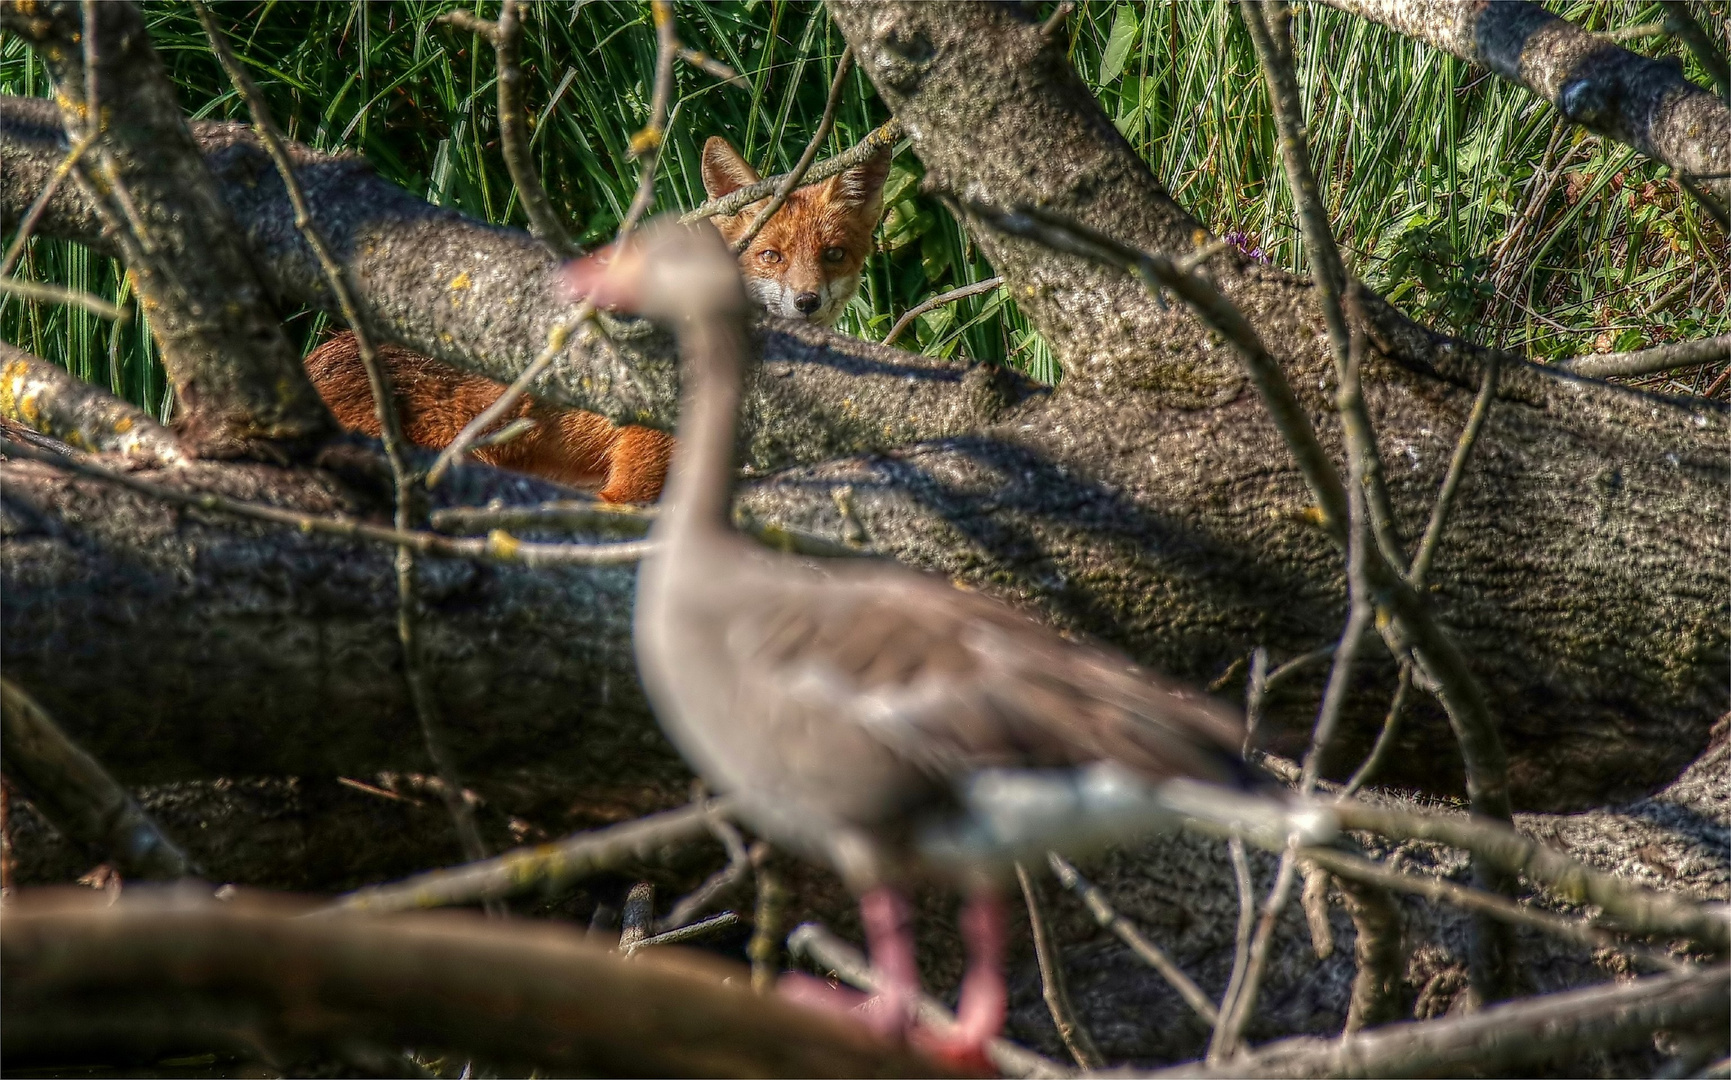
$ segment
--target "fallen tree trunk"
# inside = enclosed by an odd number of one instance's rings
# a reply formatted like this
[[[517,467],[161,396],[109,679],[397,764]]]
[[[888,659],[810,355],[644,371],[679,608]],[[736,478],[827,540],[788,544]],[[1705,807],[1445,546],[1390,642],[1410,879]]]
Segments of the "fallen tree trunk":
[[[606,1076],[942,1076],[944,1066],[874,1033],[858,1021],[751,992],[745,971],[674,949],[629,960],[567,926],[447,915],[306,920],[292,905],[246,896],[222,903],[190,890],[135,893],[112,907],[92,895],[38,895],[9,911],[0,934],[0,970],[4,970],[4,1052],[9,1062],[113,1060],[125,1064],[217,1048],[289,1067],[311,1055],[337,1056],[402,1070],[401,1047],[478,1057],[489,1065]]]
[[[1333,640],[1343,613],[1340,559],[1309,519],[1309,496],[1231,351],[1179,306],[1161,307],[1128,275],[981,231],[979,240],[1067,365],[1057,392],[1023,397],[1005,382],[911,360],[916,376],[864,343],[770,327],[752,401],[754,483],[742,500],[757,515],[834,537],[861,527],[880,552],[1002,594],[1184,679],[1210,683],[1260,643],[1280,661]],[[1517,806],[1577,807],[1651,791],[1699,754],[1724,701],[1727,506],[1719,495],[1727,460],[1727,410],[1711,402],[1669,400],[1548,372],[1510,359],[1434,568],[1431,598],[1497,706]],[[102,728],[72,734],[130,780],[402,763],[404,708],[394,664],[387,555],[271,530],[205,521],[32,466],[5,465],[4,663],[52,711]],[[877,6],[836,13],[938,182],[1003,205],[1032,202],[1172,256],[1189,251],[1196,224],[1161,191],[1051,43],[1009,9]],[[652,734],[629,660],[629,568],[543,575],[451,564],[427,570],[429,659],[468,771],[577,765],[581,774]],[[474,224],[367,177],[358,163],[323,159],[303,171],[320,214],[397,341],[498,358],[504,375],[538,344],[552,259],[524,234]],[[1378,307],[1364,376],[1403,535],[1420,533],[1486,359],[1474,345],[1437,338]],[[1309,284],[1225,252],[1206,271],[1252,319],[1336,454],[1329,358]],[[323,288],[262,158],[233,128],[199,130],[278,295],[316,300]],[[1416,705],[1382,781],[1458,791],[1458,756],[1439,709]],[[167,482],[257,496],[308,509],[334,505],[328,481],[313,474],[203,466],[160,474]],[[383,254],[410,247],[485,251],[498,294],[453,306],[440,274],[401,269]],[[9,163],[0,204],[12,208],[31,193],[18,177],[52,155],[34,103],[8,101],[2,113]],[[1375,736],[1393,674],[1385,661],[1353,696],[1330,769],[1350,770]],[[1266,745],[1294,754],[1310,725],[1321,667],[1270,701]],[[56,197],[42,229],[92,240],[76,206]],[[595,373],[579,356],[565,378]]]

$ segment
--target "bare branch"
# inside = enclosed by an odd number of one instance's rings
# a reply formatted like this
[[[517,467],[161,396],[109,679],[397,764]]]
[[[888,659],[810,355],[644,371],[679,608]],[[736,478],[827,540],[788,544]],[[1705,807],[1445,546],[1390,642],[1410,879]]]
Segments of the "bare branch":
[[[190,135],[172,87],[133,4],[93,4],[91,25],[84,27],[78,3],[5,4],[0,18],[42,58],[52,73],[67,132],[87,138],[90,118],[101,118],[92,152],[100,183],[88,183],[83,163],[73,168],[84,200],[115,226],[110,243],[120,245],[183,410],[181,436],[206,457],[230,457],[258,453],[277,458],[302,454],[335,432],[335,424],[307,377],[240,239],[242,235]],[[110,89],[100,103],[87,98],[97,81]],[[186,250],[201,253],[196,260],[170,257]],[[50,198],[43,221],[67,192]]]
[[[354,291],[318,225],[314,222],[283,141],[261,92],[232,54],[225,35],[202,0],[193,0],[193,7],[221,66],[248,106],[255,132],[272,160],[295,211],[295,226],[318,260],[328,284],[354,334],[358,356],[367,375],[386,458],[392,475],[395,499],[394,528],[407,533],[416,523],[416,491],[408,460],[407,445],[389,376],[379,361]],[[398,601],[397,632],[402,653],[404,677],[430,761],[441,780],[442,797],[466,857],[471,860],[486,858],[487,849],[482,839],[424,679],[417,629],[418,600],[415,591],[415,558],[413,548],[399,544],[395,561]]]
[[[1131,922],[1116,911],[1099,888],[1080,875],[1074,867],[1055,853],[1048,856],[1054,871],[1063,885],[1082,899],[1099,925],[1110,930],[1134,952],[1160,974],[1179,994],[1188,1005],[1211,1027],[1218,1022],[1219,1010],[1194,982],[1161,949],[1146,938]]]
[[[503,0],[495,33],[488,35],[495,48],[498,80],[498,112],[501,152],[534,235],[568,257],[579,253],[561,217],[554,210],[541,183],[531,152],[526,120],[526,105],[523,99],[523,74],[520,61],[522,7],[517,0]]]
[[[736,255],[745,251],[764,226],[785,204],[792,191],[799,187],[815,159],[817,152],[828,138],[833,126],[842,91],[848,75],[852,72],[854,61],[852,47],[845,48],[836,68],[827,97],[825,109],[817,128],[795,165],[785,176],[766,205],[757,212],[744,231],[733,243],[732,248]]]
[[[1150,1077],[1413,1077],[1473,1073],[1494,1075],[1523,1066],[1570,1061],[1596,1050],[1647,1044],[1657,1029],[1706,1027],[1731,1023],[1731,967],[1723,965],[1509,1002],[1469,1015],[1424,1022],[1391,1024],[1336,1040],[1299,1037],[1268,1044],[1218,1066],[1185,1065],[1142,1075]]]
[[[1626,353],[1592,354],[1557,362],[1554,366],[1572,374],[1595,378],[1634,377],[1731,360],[1731,335],[1720,336],[1689,342],[1674,343]]]
[[[419,874],[395,883],[366,887],[347,894],[321,909],[319,914],[356,913],[380,914],[476,903],[489,899],[501,899],[531,890],[558,891],[587,876],[629,863],[655,860],[662,852],[707,834],[711,813],[726,813],[725,803],[718,800],[707,804],[699,803],[591,832],[580,833],[551,844],[515,850],[482,862]]]
[[[210,493],[191,493],[143,480],[87,461],[66,457],[0,438],[0,453],[50,465],[56,469],[98,479],[162,501],[352,540],[409,547],[418,554],[493,561],[527,566],[578,565],[606,565],[637,562],[652,548],[651,540],[611,544],[553,544],[520,541],[501,531],[492,532],[485,540],[456,539],[429,532],[411,532],[345,519],[303,514],[273,506],[245,502]]]
[[[995,290],[1003,284],[1004,279],[1000,276],[993,276],[977,282],[944,292],[923,302],[908,310],[898,319],[881,343],[886,346],[891,345],[916,318],[938,307],[970,297]]]
[[[1503,922],[1535,929],[1594,948],[1606,948],[1632,956],[1650,966],[1666,970],[1676,970],[1688,966],[1662,953],[1622,942],[1614,935],[1589,923],[1577,922],[1519,904],[1501,895],[1459,885],[1449,880],[1403,874],[1349,853],[1325,848],[1305,848],[1301,854],[1302,858],[1342,878],[1421,896],[1495,918]]]
[[[680,49],[671,0],[651,0],[650,7],[657,38],[657,56],[649,120],[646,126],[631,137],[631,151],[638,158],[640,171],[637,191],[618,230],[620,237],[632,231],[642,219],[654,201],[656,172],[665,138],[674,78],[673,70]]]
[[[0,292],[42,302],[77,307],[103,319],[120,323],[129,321],[131,316],[130,310],[117,306],[90,293],[60,286],[19,279],[0,279]]]
[[[49,176],[40,193],[24,214],[12,243],[0,260],[0,278],[8,277],[21,257],[36,225],[61,184],[93,144],[98,133],[97,129],[89,129],[73,143],[71,148]]]
[[[1524,0],[1478,5],[1420,3],[1413,0],[1327,0],[1331,4],[1485,68],[1545,99],[1570,121],[1630,146],[1669,167],[1711,196],[1704,204],[1726,226],[1725,207],[1731,203],[1731,106],[1685,80],[1677,66],[1630,52]]]
[[[1370,831],[1395,840],[1423,840],[1461,848],[1485,859],[1507,875],[1521,875],[1571,903],[1597,905],[1621,928],[1633,933],[1658,934],[1687,938],[1719,952],[1731,952],[1731,921],[1679,896],[1650,891],[1592,869],[1518,833],[1505,824],[1477,817],[1418,813],[1355,802],[1333,804],[1343,829]]]
[[[1235,879],[1239,906],[1232,966],[1208,1045],[1206,1060],[1212,1064],[1228,1059],[1234,1048],[1228,1041],[1235,1038],[1233,1027],[1237,1001],[1247,972],[1256,912],[1254,887],[1242,838],[1234,836],[1227,842]]]
[[[1018,863],[1015,868],[1028,913],[1043,997],[1061,1040],[1079,1067],[1089,1070],[1104,1068],[1106,1062],[1088,1030],[1076,1016],[1069,997],[1060,955],[1052,938],[1052,932],[1041,908],[1036,886],[1025,867]]]
[[[817,183],[863,163],[887,148],[892,148],[902,139],[904,132],[899,120],[891,119],[842,153],[811,166],[805,174],[806,183]],[[776,175],[735,190],[724,196],[708,200],[680,216],[681,223],[688,223],[710,217],[736,214],[750,204],[773,195],[788,178],[789,174]]]
[[[536,357],[496,400],[469,422],[439,454],[425,480],[428,487],[436,486],[452,466],[503,417],[508,414],[554,361],[564,353],[573,333],[594,314],[594,305],[585,299],[568,315],[556,321],[549,327],[546,345]]]
[[[630,960],[558,924],[490,921],[449,913],[378,918],[295,919],[293,908],[240,896],[223,903],[175,891],[125,895],[114,906],[62,896],[9,906],[0,930],[7,1003],[3,1049],[9,1062],[130,1055],[132,1060],[156,1060],[167,1046],[200,1045],[258,1056],[262,1039],[266,1057],[337,1051],[356,1042],[446,1050],[510,1071],[535,1069],[556,1074],[752,1076],[947,1076],[943,1065],[876,1035],[857,1021],[744,991],[739,968],[696,955],[651,950]],[[94,995],[106,1003],[99,1010],[80,1006]]]
[[[647,948],[687,943],[741,925],[742,921],[736,912],[726,911],[699,921],[684,924],[676,928],[641,939],[634,944],[621,946],[622,951],[628,956]]]
[[[493,508],[455,507],[434,512],[432,522],[438,531],[456,534],[471,534],[498,529],[526,531],[565,528],[641,538],[648,531],[657,516],[656,507],[596,502],[567,501],[531,506]],[[734,526],[774,550],[823,558],[855,558],[872,556],[872,550],[855,547],[813,532],[756,519],[742,505],[734,508]]]
[[[149,879],[175,879],[197,872],[192,863],[95,759],[70,740],[33,698],[11,681],[0,679],[0,768],[56,829],[78,844],[88,847],[112,860],[125,876]]]
[[[0,341],[0,413],[81,450],[119,454],[135,461],[167,464],[184,459],[174,435],[146,413],[106,393],[60,367]]]

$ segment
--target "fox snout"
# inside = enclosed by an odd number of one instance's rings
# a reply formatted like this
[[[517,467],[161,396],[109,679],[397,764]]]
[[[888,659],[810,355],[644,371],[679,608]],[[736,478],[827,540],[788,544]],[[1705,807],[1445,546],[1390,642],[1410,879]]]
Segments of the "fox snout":
[[[865,261],[871,253],[890,156],[887,148],[866,161],[827,180],[792,191],[785,205],[767,222],[739,258],[749,297],[771,314],[828,325],[835,323],[857,292]],[[702,157],[702,175],[709,197],[720,197],[759,180],[759,174],[720,136],[709,138]],[[749,205],[736,214],[712,219],[725,239],[733,245],[746,231],[767,200]]]

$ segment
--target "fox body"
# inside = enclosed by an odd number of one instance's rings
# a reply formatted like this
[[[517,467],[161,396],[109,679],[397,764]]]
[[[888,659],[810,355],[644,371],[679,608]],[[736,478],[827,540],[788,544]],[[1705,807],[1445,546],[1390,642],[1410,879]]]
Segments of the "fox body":
[[[871,249],[890,157],[887,151],[824,182],[796,189],[739,258],[750,295],[771,314],[832,325],[857,291],[861,270]],[[536,422],[529,431],[503,444],[474,450],[475,457],[489,464],[536,475],[572,486],[598,489],[599,498],[612,502],[652,502],[661,494],[673,448],[672,436],[641,426],[617,426],[595,413],[550,405],[525,397],[503,422],[522,417]],[[467,424],[500,397],[506,387],[397,346],[382,345],[376,355],[391,381],[406,438],[428,448],[445,448]],[[380,433],[369,384],[353,334],[342,330],[310,353],[303,362],[313,383],[341,425],[376,436]],[[724,138],[712,137],[703,149],[702,176],[710,198],[725,195],[760,178]],[[712,220],[731,245],[743,234],[766,200]]]

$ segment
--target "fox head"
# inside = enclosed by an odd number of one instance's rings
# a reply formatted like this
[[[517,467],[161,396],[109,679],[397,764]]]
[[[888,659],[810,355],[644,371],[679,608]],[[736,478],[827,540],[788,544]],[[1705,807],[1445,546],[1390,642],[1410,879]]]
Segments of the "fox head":
[[[739,257],[749,296],[772,314],[832,326],[857,291],[863,266],[872,249],[872,237],[880,215],[882,190],[889,169],[890,153],[887,147],[872,158],[825,181],[797,188]],[[706,142],[702,157],[702,178],[709,198],[724,196],[761,178],[724,137],[714,136]],[[730,245],[743,235],[766,200],[751,204],[736,214],[712,219]]]

